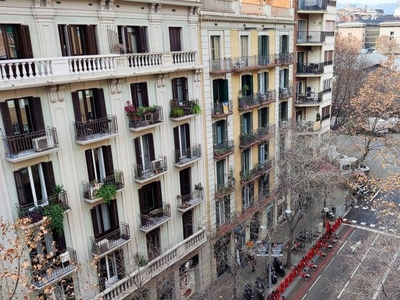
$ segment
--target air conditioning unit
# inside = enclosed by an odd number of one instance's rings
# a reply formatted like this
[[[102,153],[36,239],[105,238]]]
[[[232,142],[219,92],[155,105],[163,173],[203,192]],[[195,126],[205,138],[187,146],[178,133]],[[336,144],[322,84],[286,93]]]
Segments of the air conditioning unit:
[[[110,248],[109,240],[107,239],[103,239],[96,243],[96,245],[101,253],[105,252],[106,251]]]
[[[307,87],[307,92],[315,92],[315,87]]]
[[[40,137],[32,139],[33,147],[33,149],[37,152],[43,151],[54,147],[54,142],[52,136],[48,135],[46,136]]]

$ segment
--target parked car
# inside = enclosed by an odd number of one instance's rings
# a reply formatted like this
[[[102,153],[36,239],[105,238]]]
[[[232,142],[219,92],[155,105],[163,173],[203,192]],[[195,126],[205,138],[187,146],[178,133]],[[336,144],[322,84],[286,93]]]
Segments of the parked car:
[[[359,164],[358,168],[355,169],[355,171],[363,172],[364,173],[368,174],[370,172],[370,168],[367,165],[363,164]]]

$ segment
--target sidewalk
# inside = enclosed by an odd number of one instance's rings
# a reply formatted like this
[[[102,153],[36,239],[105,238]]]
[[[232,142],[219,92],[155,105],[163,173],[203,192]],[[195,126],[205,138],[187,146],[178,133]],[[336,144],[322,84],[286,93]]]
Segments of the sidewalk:
[[[266,269],[269,258],[268,257],[256,257],[256,263],[255,272],[252,272],[252,267],[248,265],[244,267],[238,267],[236,276],[232,276],[228,271],[220,277],[214,285],[214,286],[207,291],[207,296],[201,299],[220,299],[224,300],[233,298],[233,288],[236,287],[236,294],[239,299],[243,299],[244,286],[248,283],[253,285],[257,277],[261,277],[266,282],[267,280]],[[306,214],[300,221],[295,230],[294,237],[296,237],[301,230],[306,229],[309,231],[317,232],[319,223],[323,222],[321,215],[321,210],[315,207],[313,212]],[[284,243],[288,240],[289,234],[288,224],[286,222],[280,224],[272,235],[271,242],[274,243]],[[292,251],[292,257],[291,261],[293,266],[297,264],[312,245],[309,241],[306,245],[305,251]],[[278,282],[271,287],[265,289],[265,297],[267,297],[272,291],[276,289],[284,278],[276,274],[278,278]],[[336,216],[342,216],[346,213],[345,204],[336,205]],[[285,294],[289,293],[291,289],[299,280],[297,277],[285,292]],[[278,258],[284,263],[286,263],[287,251],[283,251],[283,257]],[[290,270],[286,270],[286,274],[288,274]]]

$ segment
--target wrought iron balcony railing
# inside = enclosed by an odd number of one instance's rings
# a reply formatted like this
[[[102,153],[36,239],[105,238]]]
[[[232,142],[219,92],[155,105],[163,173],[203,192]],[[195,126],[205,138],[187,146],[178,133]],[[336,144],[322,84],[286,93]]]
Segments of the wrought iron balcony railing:
[[[232,109],[233,105],[231,100],[228,101],[216,102],[213,107],[212,114],[213,117],[225,116],[231,114],[232,114],[233,110]]]
[[[89,182],[82,182],[83,188],[83,195],[84,199],[91,201],[99,199],[96,195],[97,191],[104,185],[114,185],[118,191],[124,188],[125,187],[124,180],[123,172],[115,170],[113,174],[102,179],[93,181],[88,183]]]
[[[147,180],[158,176],[163,173],[167,171],[167,157],[162,155],[160,155],[157,159],[153,161],[147,162],[144,164],[135,164],[134,167],[134,177],[136,181],[140,181],[142,183]]]
[[[197,189],[195,189],[195,191],[186,195],[180,196],[182,195],[178,195],[177,198],[178,203],[177,208],[180,212],[185,212],[189,210],[198,205],[204,201],[203,190]]]
[[[303,93],[296,93],[296,104],[311,104],[317,102],[321,102],[323,99],[323,92],[315,93],[317,92],[307,92]]]
[[[98,238],[91,237],[92,250],[92,254],[100,257],[106,254],[108,252],[120,248],[130,240],[130,235],[129,224],[121,222],[119,228],[110,233]]]
[[[320,74],[324,73],[324,63],[297,63],[297,74]]]
[[[321,31],[298,31],[297,34],[297,43],[300,44],[304,43],[308,44],[319,43],[324,43],[325,41],[325,36],[326,38],[325,32]]]
[[[198,144],[194,146],[193,147],[181,150],[175,150],[174,164],[177,166],[185,165],[201,158],[202,156],[202,149],[200,144]]]
[[[214,150],[214,157],[215,159],[219,159],[231,154],[234,150],[234,141],[232,140],[228,140],[228,141],[218,144],[214,144],[213,148]]]
[[[238,106],[239,110],[244,110],[253,108],[260,105],[259,98],[257,94],[251,94],[253,95],[240,96],[238,99]]]
[[[201,111],[198,100],[190,100],[182,102],[177,101],[179,100],[174,99],[170,101],[170,109],[171,107],[170,115],[171,119],[178,119],[189,116],[195,115],[201,112]]]
[[[170,204],[168,203],[163,203],[162,207],[157,208],[147,214],[139,214],[141,221],[140,229],[143,231],[148,232],[160,226],[164,223],[171,219],[171,213]]]
[[[11,136],[2,136],[3,141],[5,150],[5,157],[12,159],[18,159],[24,157],[28,159],[39,154],[46,155],[48,154],[48,151],[59,148],[58,139],[56,128],[50,127],[48,129],[39,131],[32,132]]]
[[[261,105],[263,105],[271,103],[275,101],[276,99],[276,91],[274,90],[270,90],[263,93],[257,93],[258,101]]]
[[[221,184],[217,184],[215,187],[215,198],[220,199],[218,198],[222,198],[228,195],[234,191],[236,182],[235,178],[228,178],[227,182]]]
[[[275,124],[270,124],[265,127],[259,127],[257,130],[257,140],[264,140],[274,136],[275,130]]]
[[[240,147],[247,147],[257,142],[258,132],[257,128],[247,133],[242,133],[239,138],[240,138]]]
[[[160,124],[164,121],[163,112],[163,107],[159,106],[156,106],[142,115],[134,115],[129,117],[129,126],[132,130],[137,131],[146,129],[147,127],[156,125]]]
[[[313,11],[325,11],[327,10],[327,6],[328,0],[299,0],[298,3],[298,10]]]
[[[285,87],[280,87],[279,90],[279,98],[288,98],[293,96],[293,88],[292,86],[289,86]]]
[[[75,134],[75,141],[86,141],[95,140],[99,138],[106,137],[117,134],[118,130],[117,117],[110,115],[110,116],[89,121],[90,122],[74,122]]]

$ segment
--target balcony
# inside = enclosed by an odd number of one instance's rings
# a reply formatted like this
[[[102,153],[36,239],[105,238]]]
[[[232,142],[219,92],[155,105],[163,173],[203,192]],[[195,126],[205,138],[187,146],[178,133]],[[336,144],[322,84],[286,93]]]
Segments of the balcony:
[[[318,103],[323,101],[323,93],[321,92],[318,93],[314,92],[306,92],[304,93],[296,93],[296,100],[295,105],[298,106],[310,106],[319,105]]]
[[[270,124],[265,127],[259,127],[257,130],[257,140],[259,141],[263,141],[265,140],[273,137],[275,133],[275,124]]]
[[[238,107],[239,111],[243,111],[247,110],[252,109],[259,106],[260,104],[259,100],[260,100],[257,94],[253,94],[253,95],[246,96],[242,96],[238,98]]]
[[[163,115],[163,107],[159,106],[155,106],[143,114],[136,115],[134,116],[130,116],[129,121],[129,127],[130,131],[137,132],[149,129],[158,126],[163,123],[164,120]]]
[[[118,135],[118,131],[117,116],[110,116],[103,118],[92,120],[88,122],[74,122],[75,136],[75,142],[81,145],[85,145],[108,139],[114,137]]]
[[[226,117],[227,116],[232,114],[233,112],[233,105],[231,100],[223,102],[218,102],[217,100],[216,104],[215,102],[212,110],[212,118]]]
[[[294,62],[294,54],[292,53],[280,53],[275,55],[275,64],[278,65],[282,65],[293,64]]]
[[[96,55],[65,57],[6,60],[0,61],[0,90],[17,89],[23,87],[39,86],[94,80],[132,76],[133,72],[137,76],[153,74],[167,73],[179,70],[192,70],[200,67],[198,63],[196,51],[179,51],[181,52],[161,53],[147,53]]]
[[[122,222],[121,221],[120,228],[110,233],[99,238],[90,238],[92,247],[91,250],[92,254],[99,258],[103,257],[107,254],[120,248],[126,244],[130,241],[130,235],[129,224]]]
[[[240,140],[240,144],[239,147],[242,148],[246,148],[251,146],[257,143],[258,134],[258,130],[256,129],[253,130],[247,133],[244,133],[239,136]]]
[[[5,150],[5,156],[8,161],[15,163],[38,157],[48,155],[55,152],[59,150],[58,138],[56,128],[49,127],[48,129],[44,130],[11,136],[2,136],[4,146]]]
[[[152,211],[148,214],[140,214],[139,216],[141,220],[141,224],[139,227],[143,232],[147,233],[154,229],[159,227],[164,223],[170,220],[171,219],[171,215],[170,204],[166,203],[163,203],[163,206]]]
[[[314,12],[321,13],[321,11],[327,11],[327,8],[328,0],[299,0],[298,3],[298,13],[301,13],[302,11],[306,11],[304,12],[308,13]]]
[[[289,130],[287,129],[291,128],[292,124],[292,119],[287,119],[281,118],[283,119],[279,120],[279,129],[282,130]]]
[[[296,122],[296,124],[295,129],[296,133],[303,133],[301,134],[314,133],[320,131],[321,127],[321,121],[298,121],[300,122]]]
[[[275,102],[276,98],[276,91],[274,90],[270,90],[263,93],[258,93],[256,94],[258,99],[259,104],[262,105],[267,105],[271,103]]]
[[[124,189],[124,187],[125,189],[123,172],[121,171],[114,171],[114,174],[105,178],[100,180],[96,180],[92,182],[86,183],[88,182],[82,182],[83,190],[83,195],[84,201],[93,204],[103,199],[96,196],[96,195],[99,189],[104,185],[112,185],[116,187],[116,191],[118,192]]]
[[[284,99],[289,98],[293,96],[293,87],[291,86],[287,86],[289,87],[283,87],[279,88],[279,97],[280,99]]]
[[[297,63],[297,71],[296,76],[307,77],[311,77],[308,75],[314,75],[321,76],[324,72],[324,63]],[[301,75],[305,75],[306,76],[301,76]],[[314,77],[316,76],[311,76]]]
[[[76,271],[77,258],[76,251],[71,248],[67,248],[67,250],[55,256],[50,257],[47,255],[44,263],[39,266],[31,266],[31,281],[35,289],[41,290],[47,286],[56,282],[63,278],[68,276],[72,274]]]
[[[218,199],[222,198],[229,195],[230,194],[235,191],[235,186],[236,182],[235,178],[231,177],[233,178],[228,178],[227,182],[220,184],[216,185],[215,188],[215,198]]]
[[[260,170],[260,164],[255,164],[251,170],[243,171],[241,172],[240,176],[241,184],[244,185],[254,180],[260,176],[261,175]]]
[[[297,34],[297,45],[307,45],[311,46],[317,44],[321,44],[325,42],[325,36],[326,38],[325,32],[321,31],[298,31]]]
[[[68,200],[66,191],[62,191],[56,194],[44,199],[38,200],[36,206],[34,203],[24,204],[25,205],[17,204],[16,206],[19,218],[30,218],[32,225],[42,221],[43,217],[46,216],[46,207],[58,205],[65,211],[63,212],[67,212],[71,209],[68,204]]]
[[[203,192],[203,190],[197,190],[197,188],[194,192],[183,196],[179,195],[177,197],[178,204],[176,209],[182,213],[184,213],[190,210],[204,201]]]
[[[191,100],[182,102],[178,102],[180,101],[174,99],[170,101],[170,108],[171,106],[170,116],[171,120],[176,121],[180,121],[191,118],[192,117],[200,113],[201,113],[201,109],[199,105],[198,100]]]
[[[140,282],[142,286],[159,274],[164,271],[172,265],[182,260],[186,256],[198,248],[207,241],[207,236],[204,229],[200,229],[187,239],[186,239],[178,243],[172,248],[148,263],[146,266],[136,270],[112,286],[96,296],[94,299],[99,300],[103,300],[120,299],[127,295],[131,294],[140,287],[137,283]]]
[[[174,163],[176,167],[181,168],[185,167],[194,162],[200,160],[202,156],[202,151],[201,146],[202,145],[198,144],[194,146],[193,147],[181,150],[176,150],[175,152]]]
[[[144,164],[138,164],[134,165],[134,178],[136,182],[141,184],[145,183],[166,173],[167,171],[167,157],[165,156],[160,155],[157,159]]]
[[[230,155],[234,153],[234,142],[233,140],[229,140],[219,144],[214,144],[213,149],[214,155],[214,159],[218,160]]]
[[[267,173],[272,169],[273,165],[274,159],[273,157],[269,157],[268,160],[267,160],[263,162],[258,164],[258,171],[259,175],[262,175]]]

